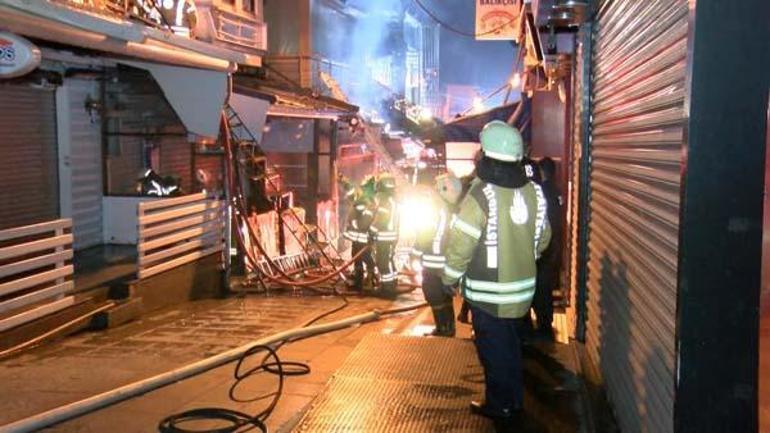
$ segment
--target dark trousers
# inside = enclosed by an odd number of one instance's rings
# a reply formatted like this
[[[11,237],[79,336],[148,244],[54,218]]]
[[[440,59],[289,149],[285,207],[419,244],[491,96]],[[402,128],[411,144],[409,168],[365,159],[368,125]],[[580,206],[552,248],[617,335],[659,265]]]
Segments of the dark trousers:
[[[475,306],[471,305],[471,310],[473,317],[472,323],[475,334],[474,342],[484,371],[486,403],[493,412],[502,413],[505,409],[514,410],[523,408],[523,379],[521,346],[516,327],[516,319],[505,319],[496,317]]]
[[[390,241],[376,241],[375,246],[376,266],[380,276],[380,290],[387,294],[395,294],[397,283],[397,273],[393,258],[395,243]]]
[[[354,288],[362,291],[364,278],[364,268],[366,268],[367,275],[372,276],[374,273],[374,260],[372,256],[371,251],[367,251],[359,258],[354,263]],[[353,242],[351,252],[353,256],[357,255],[362,250],[367,247],[367,243]]]
[[[537,263],[537,284],[532,306],[537,317],[537,330],[540,332],[551,332],[553,319],[553,290],[557,287],[559,272],[559,252],[554,249],[549,248]]]
[[[435,309],[453,305],[453,298],[444,292],[441,277],[434,271],[423,269],[422,272],[422,289],[425,299],[430,306],[430,307]]]

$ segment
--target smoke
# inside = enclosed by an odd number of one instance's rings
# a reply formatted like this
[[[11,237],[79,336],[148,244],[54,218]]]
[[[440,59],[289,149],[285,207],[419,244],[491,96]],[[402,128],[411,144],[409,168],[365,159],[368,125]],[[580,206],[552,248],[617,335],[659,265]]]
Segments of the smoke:
[[[403,91],[403,62],[404,55],[403,32],[403,9],[402,0],[352,0],[347,3],[355,11],[351,27],[326,28],[332,32],[345,32],[343,49],[339,50],[337,58],[349,66],[337,75],[341,85],[351,101],[367,112],[380,111],[381,102],[392,95]]]

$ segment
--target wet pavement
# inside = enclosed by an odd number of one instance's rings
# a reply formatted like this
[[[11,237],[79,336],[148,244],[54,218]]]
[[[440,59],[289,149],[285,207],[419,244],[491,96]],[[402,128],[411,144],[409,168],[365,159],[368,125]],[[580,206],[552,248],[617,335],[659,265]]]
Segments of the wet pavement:
[[[276,332],[297,326],[318,314],[340,305],[339,298],[250,295],[242,298],[192,302],[150,315],[136,322],[105,332],[87,332],[47,345],[0,363],[0,425],[185,365]],[[267,405],[265,396],[275,389],[276,377],[265,373],[248,379],[233,387],[233,368],[232,364],[58,425],[46,431],[67,432],[155,432],[159,421],[168,415],[188,409],[215,406],[256,414]],[[307,362],[312,369],[309,375],[288,378],[279,404],[267,423],[271,432],[291,432],[331,383],[334,376],[363,339],[373,334],[420,335],[430,328],[430,314],[426,308],[418,311],[292,343],[281,348],[280,355],[283,360]],[[525,348],[527,396],[525,404],[529,420],[525,432],[581,433],[585,431],[576,365],[568,344]],[[390,301],[367,298],[351,298],[349,307],[323,320],[333,320],[392,305]],[[447,344],[460,344],[474,362],[469,326],[459,325],[459,339]],[[415,293],[399,300],[396,304],[407,304],[421,300]],[[463,411],[468,395],[457,395],[456,410]],[[383,353],[372,351],[370,363],[378,363]],[[452,432],[438,423],[430,432]],[[420,384],[422,390],[432,390],[431,384]]]

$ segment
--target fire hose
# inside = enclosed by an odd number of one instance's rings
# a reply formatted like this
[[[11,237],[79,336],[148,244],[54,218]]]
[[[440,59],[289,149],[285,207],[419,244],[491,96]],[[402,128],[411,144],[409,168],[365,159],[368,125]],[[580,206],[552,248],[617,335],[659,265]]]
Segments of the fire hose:
[[[263,272],[261,277],[278,284],[300,287],[308,287],[325,282],[339,275],[359,258],[368,251],[368,246],[342,265],[334,269],[326,275],[312,280],[300,281],[295,280],[285,272],[272,260],[254,232],[252,226],[246,220],[245,225],[250,240],[257,248],[268,264],[283,278],[279,278]],[[233,176],[233,170],[228,170],[227,183],[233,194],[233,203],[237,210],[232,214],[237,226],[239,215],[242,219],[246,214],[243,199],[243,192],[240,184]],[[237,234],[236,238],[247,259],[255,269],[258,269],[257,261],[250,251],[240,230],[235,230]],[[233,158],[232,145],[228,132],[224,136],[226,157],[229,164],[236,163]],[[229,126],[223,112],[222,121],[222,126],[229,132]]]
[[[294,341],[342,329],[356,325],[379,320],[385,317],[425,307],[425,302],[413,305],[381,311],[376,310],[329,323],[296,328],[268,336],[222,353],[159,375],[125,385],[100,394],[37,414],[0,427],[0,433],[19,433],[36,431],[70,419],[78,417],[131,398],[206,372],[215,368],[244,358],[256,350],[273,346],[283,342]],[[245,424],[239,424],[237,428],[242,428]]]

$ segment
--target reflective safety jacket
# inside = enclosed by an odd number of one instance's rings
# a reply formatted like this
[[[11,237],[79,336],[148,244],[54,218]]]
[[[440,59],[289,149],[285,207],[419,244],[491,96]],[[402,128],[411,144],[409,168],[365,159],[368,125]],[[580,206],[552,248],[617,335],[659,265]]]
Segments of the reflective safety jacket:
[[[450,208],[449,204],[443,200],[435,199],[433,208],[436,214],[431,217],[423,216],[430,219],[430,226],[417,232],[414,246],[411,252],[412,260],[419,260],[423,268],[433,271],[438,275],[442,275],[446,261],[445,251],[449,229],[455,217]]]
[[[370,228],[370,233],[374,241],[383,242],[396,242],[398,239],[398,223],[397,206],[394,197],[389,194],[378,194],[376,198],[376,209],[374,213],[374,218]]]
[[[535,292],[536,274],[535,260],[546,248],[550,240],[551,232],[547,217],[547,205],[541,186],[529,181],[519,188],[506,188],[485,182],[476,177],[462,202],[457,216],[450,230],[446,252],[446,263],[442,280],[445,285],[453,285],[460,280],[463,296],[471,303],[496,317],[507,318],[518,318],[524,316],[529,309]]]
[[[353,242],[368,243],[369,239],[369,231],[374,215],[372,208],[371,202],[360,197],[352,203],[352,208],[348,215],[346,229],[342,236]]]

